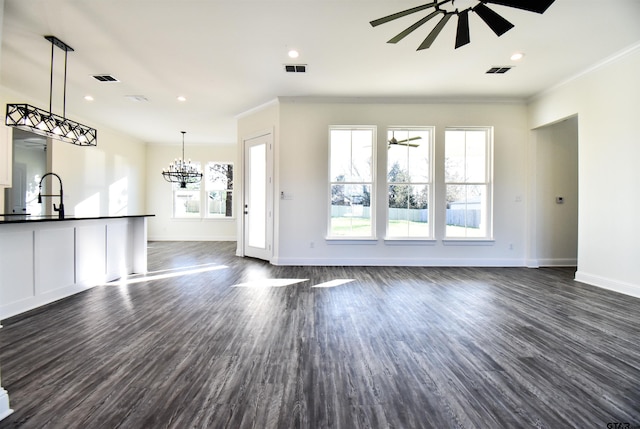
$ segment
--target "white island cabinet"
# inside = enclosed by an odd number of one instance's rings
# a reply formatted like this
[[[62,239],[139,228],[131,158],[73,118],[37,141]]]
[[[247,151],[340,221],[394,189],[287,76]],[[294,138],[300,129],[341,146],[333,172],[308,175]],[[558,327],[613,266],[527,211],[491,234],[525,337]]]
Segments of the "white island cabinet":
[[[115,279],[134,273],[147,273],[147,233],[146,216],[135,216],[86,218],[27,218],[22,219],[0,218],[0,320],[7,318]]]

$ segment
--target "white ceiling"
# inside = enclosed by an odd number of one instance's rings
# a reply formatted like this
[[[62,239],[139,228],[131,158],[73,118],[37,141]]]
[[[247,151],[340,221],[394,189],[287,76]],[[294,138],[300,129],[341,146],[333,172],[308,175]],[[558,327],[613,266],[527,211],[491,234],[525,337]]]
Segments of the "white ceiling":
[[[37,107],[48,109],[51,44],[42,36],[52,34],[74,48],[68,58],[66,115],[75,120],[95,121],[153,144],[180,144],[180,131],[185,129],[187,144],[232,143],[236,141],[236,116],[280,96],[406,98],[431,99],[482,99],[527,98],[569,78],[640,41],[640,0],[557,0],[543,15],[498,5],[489,6],[516,26],[499,38],[474,13],[470,16],[471,44],[454,50],[456,19],[451,20],[429,50],[415,50],[439,19],[433,19],[396,45],[385,42],[428,13],[419,13],[373,28],[369,21],[427,2],[423,0],[5,0],[1,58],[1,85],[38,101]],[[62,77],[64,52],[56,47],[53,112],[62,113]],[[307,74],[285,74],[284,63],[308,64]],[[516,65],[505,75],[485,75],[490,66]],[[114,75],[120,83],[101,83],[90,76],[103,73]],[[514,51],[523,51],[526,58],[516,63],[509,59]],[[300,51],[300,58],[291,61],[286,54],[291,47]],[[149,102],[130,101],[126,95],[143,95]],[[87,93],[95,98],[91,103],[82,99]],[[177,102],[177,95],[186,96],[187,102]],[[28,102],[32,100],[15,99],[8,102]],[[473,4],[477,0],[456,0]]]

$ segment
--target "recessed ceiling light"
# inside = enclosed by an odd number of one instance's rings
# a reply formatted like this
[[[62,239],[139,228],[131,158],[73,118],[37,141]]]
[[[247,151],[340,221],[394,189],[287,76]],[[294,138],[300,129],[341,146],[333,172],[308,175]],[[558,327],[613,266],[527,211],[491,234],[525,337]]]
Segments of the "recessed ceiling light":
[[[186,97],[182,96],[178,96],[177,99],[178,101],[182,102],[186,101]]]
[[[521,60],[524,56],[524,53],[518,52],[516,52],[509,58],[513,61],[517,61]]]
[[[298,58],[299,56],[299,52],[297,50],[291,49],[293,50],[289,50],[288,55],[291,58]]]
[[[87,101],[93,101],[94,99],[91,95],[87,95],[83,97],[85,98],[84,99]]]

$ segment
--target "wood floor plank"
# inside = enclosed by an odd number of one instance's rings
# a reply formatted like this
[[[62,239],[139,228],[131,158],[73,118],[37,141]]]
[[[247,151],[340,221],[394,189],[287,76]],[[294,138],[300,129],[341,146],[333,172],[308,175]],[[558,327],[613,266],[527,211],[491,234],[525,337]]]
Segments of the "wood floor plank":
[[[524,428],[606,428],[608,423],[626,423],[640,429],[640,300],[573,281],[572,269],[436,267],[284,267],[235,256],[235,243],[197,242],[154,242],[149,244],[149,274],[104,285],[4,321],[0,336],[0,359],[3,381],[15,413],[0,422],[1,428]],[[289,286],[275,286],[272,279],[294,279]]]

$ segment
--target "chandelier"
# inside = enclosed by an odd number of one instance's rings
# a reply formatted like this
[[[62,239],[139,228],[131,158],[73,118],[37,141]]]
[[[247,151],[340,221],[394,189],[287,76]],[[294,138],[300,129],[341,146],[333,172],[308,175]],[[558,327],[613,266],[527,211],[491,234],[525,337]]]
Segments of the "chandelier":
[[[168,166],[168,169],[163,169],[162,174],[165,180],[172,183],[179,183],[181,188],[186,188],[186,183],[197,183],[201,181],[203,175],[195,165],[191,163],[191,160],[185,160],[184,155],[184,136],[187,131],[181,131],[182,135],[182,158],[173,160],[175,161]]]
[[[44,36],[51,44],[50,98],[49,111],[26,104],[6,104],[6,125],[47,137],[81,146],[97,146],[97,130],[66,118],[66,94],[67,60],[68,52],[75,50],[55,36]],[[64,72],[63,116],[52,114],[54,45],[65,51]]]

